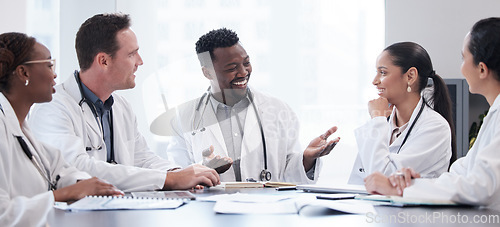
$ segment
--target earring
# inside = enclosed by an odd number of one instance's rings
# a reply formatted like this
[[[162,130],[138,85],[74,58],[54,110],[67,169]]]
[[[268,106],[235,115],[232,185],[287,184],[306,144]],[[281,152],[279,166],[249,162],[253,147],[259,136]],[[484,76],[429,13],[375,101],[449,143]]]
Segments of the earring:
[[[29,80],[26,80],[25,85],[26,86],[30,85],[29,84]]]
[[[407,91],[409,94],[412,90],[409,84],[408,83]]]

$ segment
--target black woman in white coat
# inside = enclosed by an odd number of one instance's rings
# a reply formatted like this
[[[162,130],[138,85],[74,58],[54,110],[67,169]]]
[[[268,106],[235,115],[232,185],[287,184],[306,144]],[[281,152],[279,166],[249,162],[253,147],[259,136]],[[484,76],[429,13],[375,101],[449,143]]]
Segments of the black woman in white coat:
[[[21,33],[5,33],[0,35],[0,141],[0,226],[39,226],[44,225],[48,213],[52,208],[55,201],[74,201],[89,195],[123,195],[123,193],[111,185],[69,166],[62,157],[60,152],[35,140],[25,119],[32,104],[51,101],[55,83],[55,60],[51,58],[49,50],[34,39]]]

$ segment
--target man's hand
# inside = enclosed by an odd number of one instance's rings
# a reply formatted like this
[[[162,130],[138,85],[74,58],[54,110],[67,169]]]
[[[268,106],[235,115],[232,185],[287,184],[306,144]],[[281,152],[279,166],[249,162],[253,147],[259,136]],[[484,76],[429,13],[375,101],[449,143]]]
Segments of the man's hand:
[[[164,190],[182,190],[194,188],[201,188],[200,185],[207,186],[214,186],[220,184],[220,177],[214,169],[206,167],[202,165],[198,164],[193,164],[184,169],[177,170],[168,172],[163,189]]]
[[[388,178],[381,173],[379,172],[375,172],[364,179],[366,189],[368,193],[372,194],[393,195],[402,195],[402,191],[398,191],[396,187],[392,185]]]
[[[233,162],[233,160],[229,157],[221,157],[218,155],[216,156],[213,154],[214,150],[213,146],[210,146],[210,147],[203,151],[202,153],[203,157],[203,161],[202,163],[203,165],[216,170],[216,172],[220,174],[226,172],[231,166]]]
[[[340,141],[340,136],[331,141],[327,142],[328,137],[338,130],[336,126],[335,126],[328,130],[328,131],[312,140],[308,146],[305,150],[303,156],[303,164],[306,171],[310,170],[314,164],[316,159],[322,156],[328,155],[338,142]]]

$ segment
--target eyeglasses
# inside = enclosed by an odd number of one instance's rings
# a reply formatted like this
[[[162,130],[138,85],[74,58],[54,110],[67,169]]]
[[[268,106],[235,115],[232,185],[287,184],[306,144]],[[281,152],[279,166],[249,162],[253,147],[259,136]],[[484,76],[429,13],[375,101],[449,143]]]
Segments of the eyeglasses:
[[[52,64],[50,68],[51,68],[52,72],[55,73],[56,61],[56,59],[48,59],[44,60],[36,60],[24,62],[23,64],[28,64],[45,63],[50,63]]]

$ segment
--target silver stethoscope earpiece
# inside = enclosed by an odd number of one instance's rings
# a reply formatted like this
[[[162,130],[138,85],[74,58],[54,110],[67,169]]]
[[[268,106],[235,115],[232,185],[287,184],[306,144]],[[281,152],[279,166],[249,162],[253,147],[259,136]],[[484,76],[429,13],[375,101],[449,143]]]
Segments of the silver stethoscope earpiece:
[[[261,137],[263,146],[264,164],[264,169],[260,173],[260,181],[270,181],[272,177],[271,172],[267,168],[267,149],[265,137],[261,119],[259,115],[256,107],[253,100],[253,94],[248,87],[247,89],[248,95],[249,100],[253,107],[259,126],[261,133]],[[196,107],[195,112],[199,112],[204,99],[206,98],[203,110],[201,113],[198,123],[195,128],[195,117],[193,120],[193,126],[194,130],[191,134],[194,136],[199,132],[203,132],[206,130],[205,127],[200,128],[201,121],[210,99],[211,93],[210,91],[211,87],[209,86],[207,90],[200,99]]]

